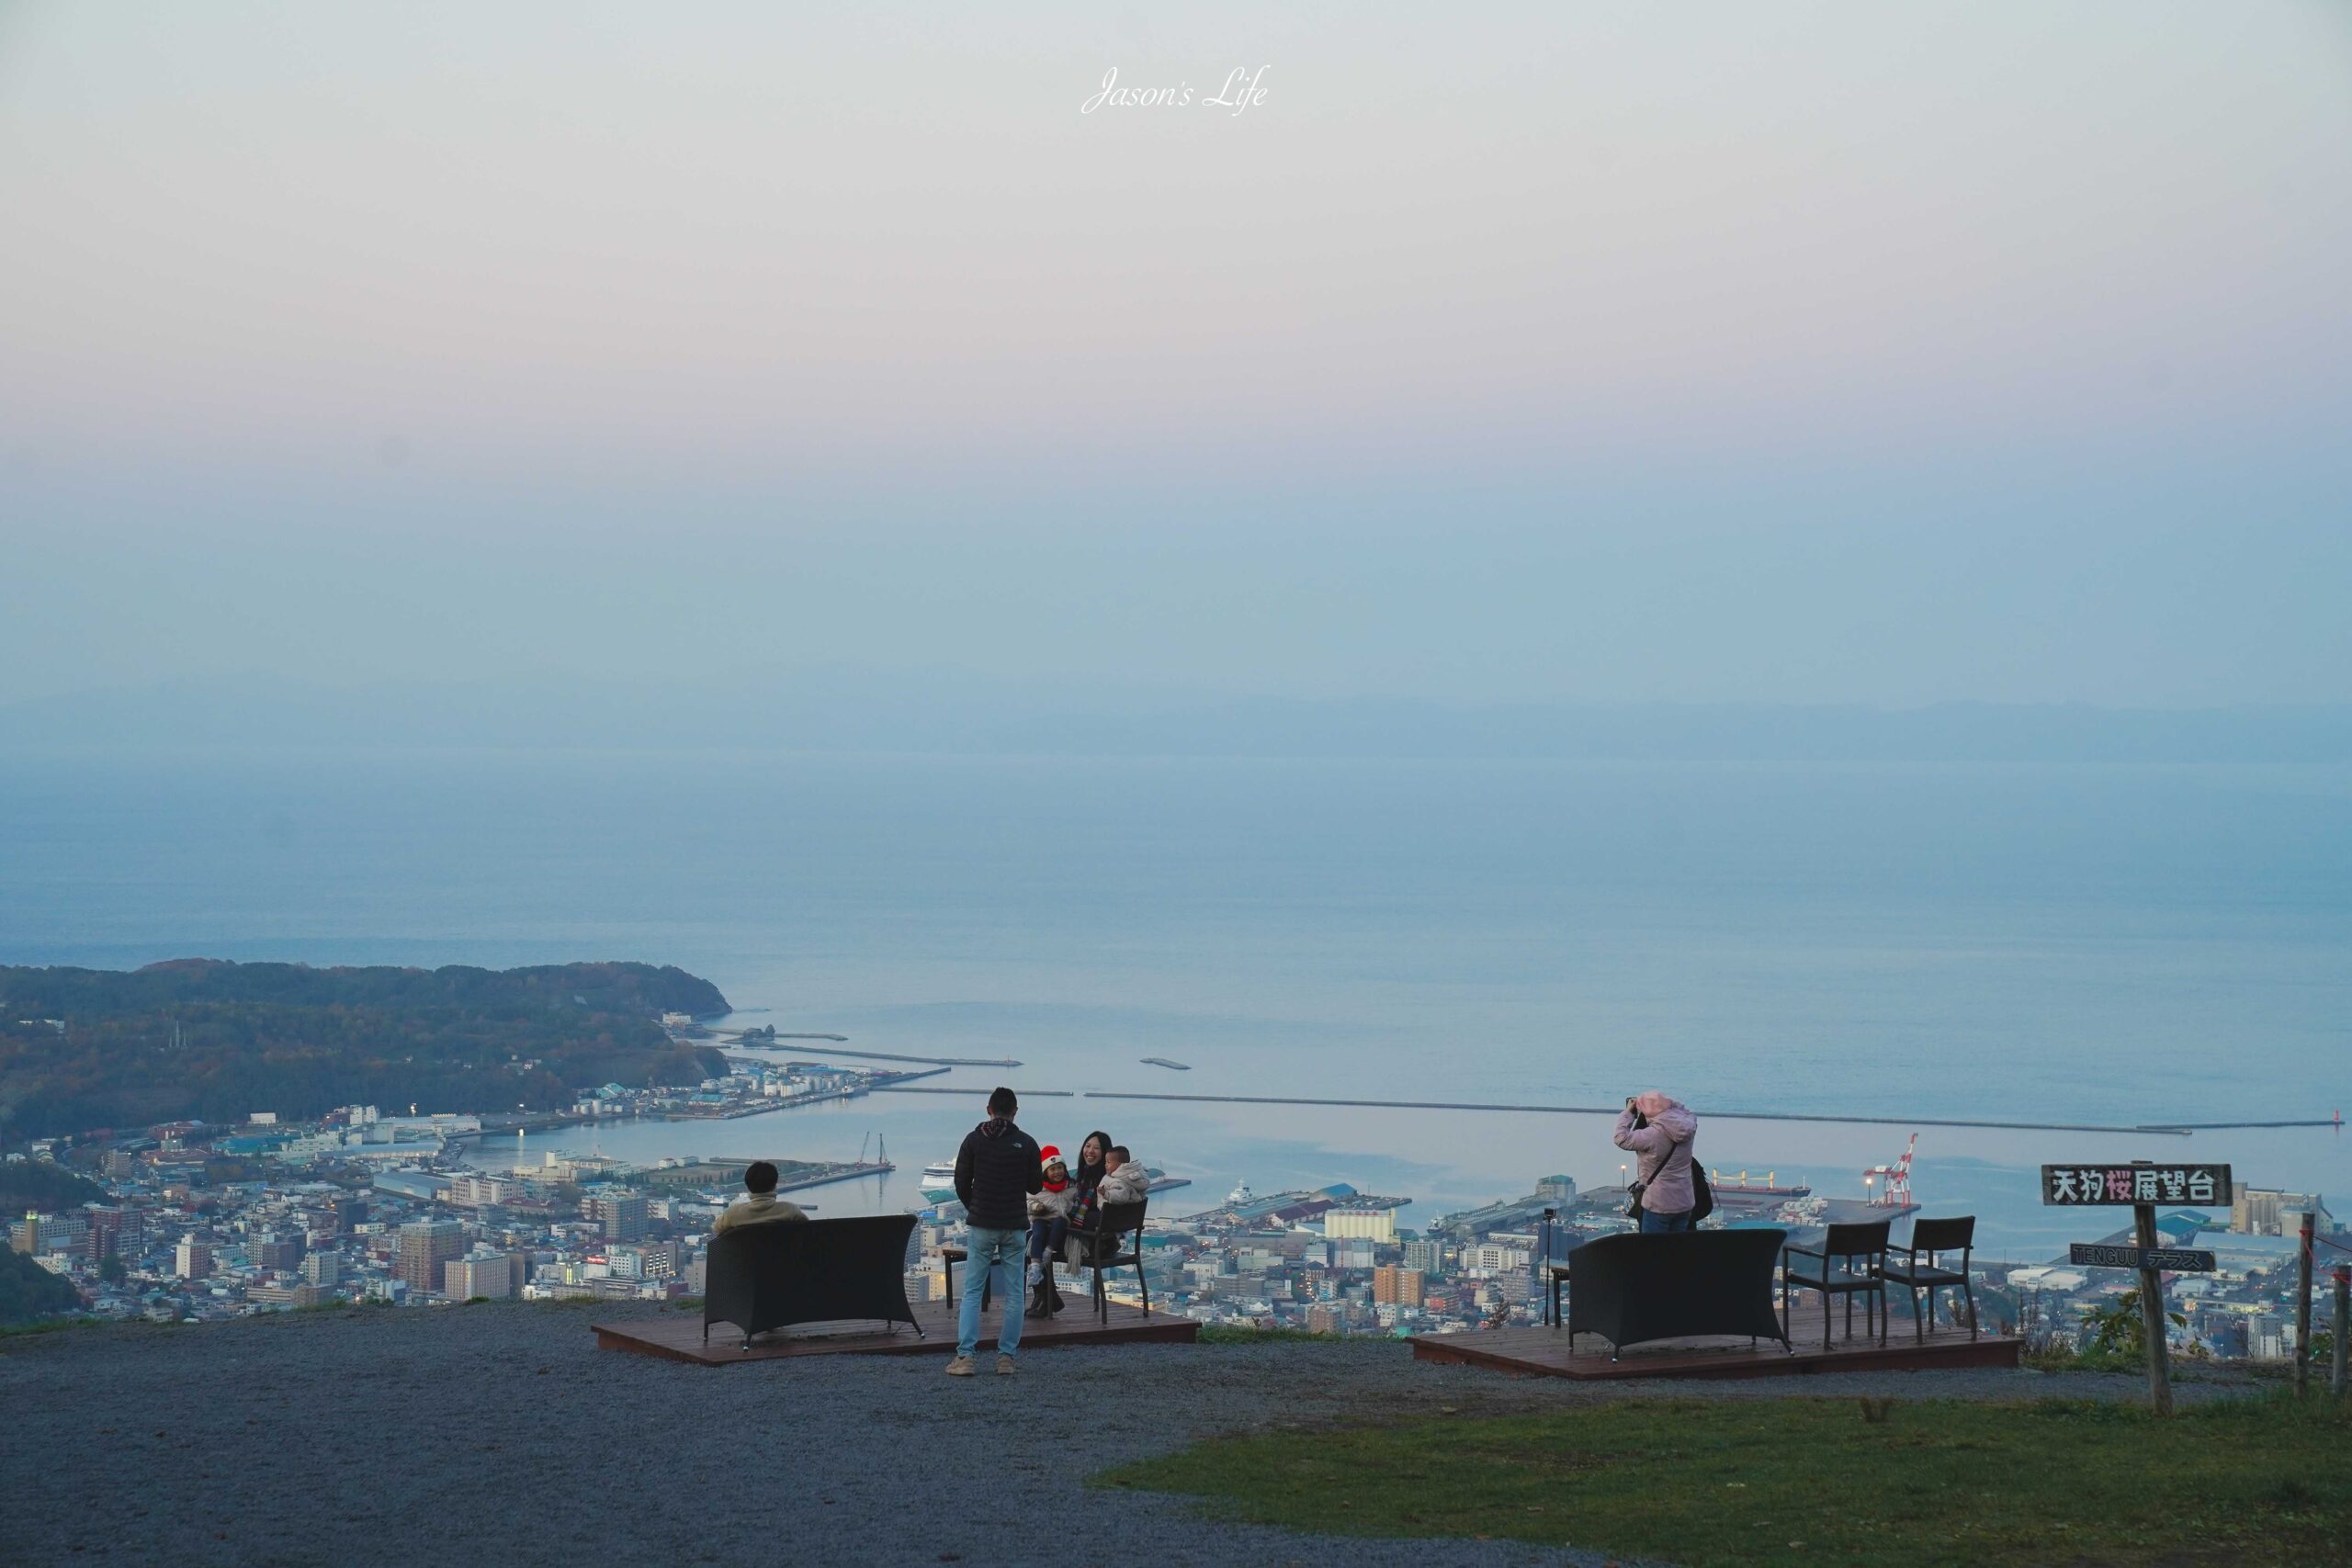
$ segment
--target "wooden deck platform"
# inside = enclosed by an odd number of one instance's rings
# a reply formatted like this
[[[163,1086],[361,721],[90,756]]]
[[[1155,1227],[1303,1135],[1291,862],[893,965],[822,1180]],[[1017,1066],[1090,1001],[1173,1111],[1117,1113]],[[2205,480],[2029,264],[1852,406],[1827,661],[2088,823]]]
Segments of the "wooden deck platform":
[[[1863,1333],[1859,1316],[1851,1339],[1838,1332],[1825,1352],[1815,1315],[1810,1338],[1803,1331],[1802,1314],[1792,1353],[1770,1339],[1752,1347],[1747,1337],[1668,1340],[1629,1348],[1612,1362],[1609,1342],[1592,1334],[1578,1336],[1573,1348],[1567,1330],[1541,1325],[1413,1337],[1416,1359],[1474,1365],[1521,1375],[1596,1380],[1657,1378],[1718,1379],[1871,1371],[1916,1371],[1960,1368],[2015,1368],[2020,1359],[2021,1339],[1986,1333],[1972,1342],[1965,1329],[1939,1329],[1917,1344],[1907,1321],[1898,1321],[1883,1348]]]
[[[700,1316],[686,1313],[593,1325],[600,1348],[623,1350],[700,1365],[718,1366],[821,1355],[953,1355],[957,1328],[944,1302],[918,1303],[914,1309],[923,1337],[902,1324],[888,1328],[871,1321],[798,1325],[759,1337],[745,1350],[740,1331],[730,1325],[714,1325],[706,1346]],[[1194,1342],[1199,1325],[1191,1319],[1155,1313],[1147,1318],[1138,1308],[1113,1302],[1106,1325],[1075,1300],[1068,1312],[1048,1319],[1029,1318],[1023,1326],[1022,1352],[1078,1346]],[[1001,1316],[992,1309],[983,1318],[979,1349],[992,1352]]]

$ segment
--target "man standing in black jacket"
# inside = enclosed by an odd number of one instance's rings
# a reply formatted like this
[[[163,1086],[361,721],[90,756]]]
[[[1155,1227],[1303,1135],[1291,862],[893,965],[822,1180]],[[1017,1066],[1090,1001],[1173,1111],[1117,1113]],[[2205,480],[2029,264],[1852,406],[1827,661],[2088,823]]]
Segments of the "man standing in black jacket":
[[[997,1372],[1012,1376],[1025,1314],[1023,1263],[1028,1224],[1026,1197],[1042,1190],[1043,1175],[1039,1146],[1013,1121],[1019,1106],[1012,1089],[999,1086],[988,1100],[989,1118],[966,1136],[956,1160],[954,1188],[967,1213],[968,1233],[956,1354],[946,1369],[950,1376],[973,1376],[983,1289],[992,1268],[1002,1269],[994,1294],[1001,1308]]]

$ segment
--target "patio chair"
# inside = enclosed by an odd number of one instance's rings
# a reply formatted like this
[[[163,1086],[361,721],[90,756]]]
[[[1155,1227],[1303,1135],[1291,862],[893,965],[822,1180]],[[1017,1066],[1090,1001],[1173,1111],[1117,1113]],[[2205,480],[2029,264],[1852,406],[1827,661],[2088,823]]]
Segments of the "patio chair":
[[[1959,1287],[1967,1301],[1971,1340],[1977,1338],[1977,1326],[1969,1271],[1974,1216],[1915,1220],[1908,1246],[1889,1250],[1904,1252],[1903,1258],[1887,1258],[1882,1274],[1886,1282],[1904,1284],[1910,1296],[1915,1324],[1915,1338],[1923,1343],[1926,1325],[1933,1319],[1936,1290]],[[1941,1254],[1956,1250],[1962,1255],[1958,1271],[1944,1266]],[[1920,1292],[1925,1291],[1926,1313],[1920,1314]]]
[[[1097,1228],[1084,1236],[1080,1266],[1093,1269],[1092,1292],[1100,1322],[1107,1325],[1108,1299],[1103,1281],[1106,1269],[1133,1265],[1136,1269],[1144,1315],[1149,1313],[1148,1279],[1144,1276],[1141,1237],[1148,1198],[1130,1202],[1102,1204]],[[1121,1237],[1130,1237],[1125,1252],[1121,1251]]]
[[[1822,1293],[1824,1307],[1824,1349],[1831,1347],[1830,1299],[1842,1295],[1846,1302],[1845,1335],[1851,1339],[1851,1306],[1856,1294],[1865,1299],[1867,1336],[1873,1326],[1873,1310],[1882,1322],[1884,1311],[1884,1269],[1892,1221],[1829,1225],[1820,1249],[1784,1246],[1781,1261],[1783,1321],[1792,1330],[1793,1306],[1791,1290],[1810,1290]]]

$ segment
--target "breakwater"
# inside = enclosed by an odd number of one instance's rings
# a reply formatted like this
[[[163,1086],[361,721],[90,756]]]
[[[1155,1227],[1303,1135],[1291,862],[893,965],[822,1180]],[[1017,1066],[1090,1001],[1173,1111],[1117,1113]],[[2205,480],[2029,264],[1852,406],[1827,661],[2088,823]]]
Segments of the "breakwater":
[[[1104,1100],[1323,1107],[1462,1111],[1465,1111],[1616,1116],[1624,1107],[1429,1101],[1387,1100],[1158,1093],[1121,1091],[1088,1091],[1085,1098]],[[2004,1130],[2052,1131],[2188,1136],[2193,1129],[2184,1124],[2127,1124],[1938,1118],[1889,1115],[1826,1114],[1727,1111],[1703,1108],[1702,1116],[1717,1120],[1896,1125]],[[2325,1120],[2292,1124],[2324,1126],[2336,1124]],[[2206,1124],[2205,1131],[2233,1124]]]
[[[1006,1058],[963,1058],[830,1048],[820,1054],[823,1058],[842,1057],[930,1065],[951,1067],[994,1067],[1012,1068],[1023,1066],[1022,1061]],[[776,1047],[745,1042],[742,1046],[751,1049],[782,1049]]]
[[[976,1100],[984,1099],[987,1091],[974,1087],[958,1088],[894,1084],[875,1088],[874,1093],[904,1093],[967,1096]],[[1013,1092],[1023,1100],[1037,1098],[1075,1098],[1074,1091],[1017,1089]]]

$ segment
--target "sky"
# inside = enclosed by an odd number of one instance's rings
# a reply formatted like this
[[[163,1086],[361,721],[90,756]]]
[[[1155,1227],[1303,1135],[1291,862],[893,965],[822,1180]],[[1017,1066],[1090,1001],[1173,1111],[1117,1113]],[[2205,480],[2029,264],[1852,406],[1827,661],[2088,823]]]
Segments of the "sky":
[[[2352,703],[2352,11],[2324,0],[2241,4],[1142,6],[72,5],[0,1],[0,704],[168,682],[345,685],[558,679],[708,685],[844,666],[1025,685],[1450,703],[2084,703],[2150,707]],[[1110,73],[1192,101],[1083,107]],[[1213,102],[1237,68],[1258,74],[1239,113]]]

